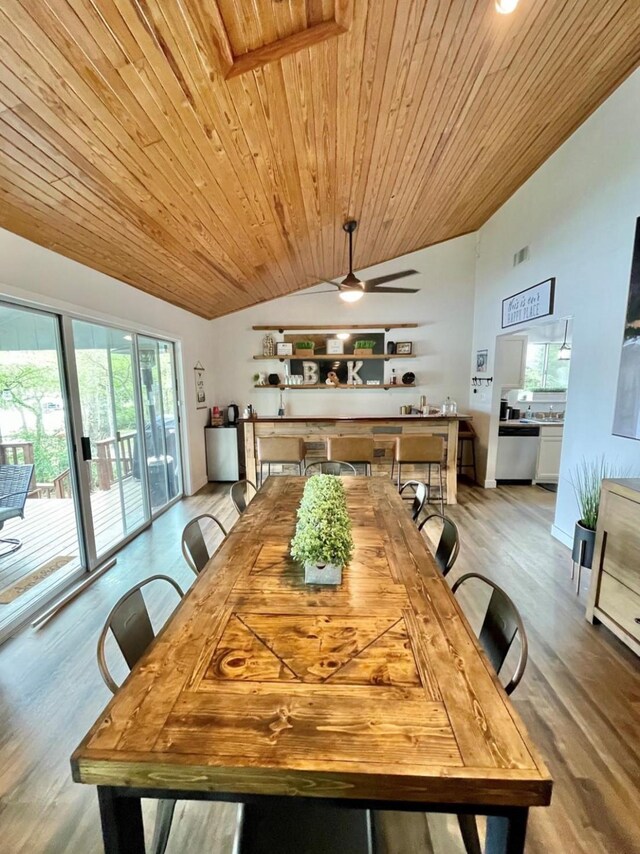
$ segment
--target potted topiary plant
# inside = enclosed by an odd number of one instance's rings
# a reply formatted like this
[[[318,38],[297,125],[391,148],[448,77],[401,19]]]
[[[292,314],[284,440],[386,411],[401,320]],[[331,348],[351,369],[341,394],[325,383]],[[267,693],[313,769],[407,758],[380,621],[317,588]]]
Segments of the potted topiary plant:
[[[376,342],[372,340],[357,340],[354,345],[354,355],[372,355],[374,347]]]
[[[299,341],[295,343],[295,353],[296,357],[303,358],[307,358],[314,355],[314,350],[315,346],[313,341]]]
[[[305,567],[305,583],[314,584],[340,584],[342,579],[342,568],[350,559],[353,548],[350,519],[348,513],[343,483],[339,477],[320,474],[307,479],[298,512],[298,519],[295,534],[291,542],[291,556]]]

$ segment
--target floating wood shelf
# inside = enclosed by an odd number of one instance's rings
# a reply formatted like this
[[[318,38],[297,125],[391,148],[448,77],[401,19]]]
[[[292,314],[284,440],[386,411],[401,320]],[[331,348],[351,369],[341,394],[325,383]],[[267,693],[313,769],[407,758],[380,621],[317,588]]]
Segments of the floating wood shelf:
[[[416,384],[394,384],[386,383],[384,384],[374,385],[360,384],[356,385],[352,384],[342,384],[337,386],[333,385],[321,384],[296,385],[292,384],[267,385],[254,385],[254,388],[280,389],[307,390],[334,389],[365,390],[381,390],[416,388]]]
[[[355,325],[351,324],[317,325],[302,324],[284,325],[255,325],[251,328],[256,331],[277,331],[281,333],[288,331],[320,331],[365,330],[381,330],[418,328],[419,324],[415,323],[390,323],[382,324],[378,323],[376,324],[359,324]]]
[[[340,361],[353,360],[383,360],[387,361],[391,359],[407,359],[416,358],[415,354],[401,355],[403,354],[381,354],[365,355],[343,354],[316,354],[307,357],[294,355],[287,356],[262,356],[258,355],[253,357],[254,360],[278,360],[282,362],[288,360]]]

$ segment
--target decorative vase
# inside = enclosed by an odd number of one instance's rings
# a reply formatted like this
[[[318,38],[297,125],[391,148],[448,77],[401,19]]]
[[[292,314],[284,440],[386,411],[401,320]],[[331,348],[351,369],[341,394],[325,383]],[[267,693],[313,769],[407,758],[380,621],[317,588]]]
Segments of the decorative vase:
[[[263,337],[263,356],[270,357],[275,356],[275,342],[273,336],[268,334]]]
[[[315,563],[305,563],[304,567],[305,571],[305,584],[328,585],[337,585],[341,583],[342,577],[342,565]]]
[[[396,350],[396,346],[394,341],[388,341],[386,347],[386,351],[388,355],[394,355]]]
[[[575,524],[572,558],[573,562],[587,569],[591,569],[593,560],[596,535],[596,531],[586,527],[580,521]]]
[[[269,385],[274,386],[276,386],[280,384],[280,378],[278,374],[273,373],[268,375],[268,381]]]

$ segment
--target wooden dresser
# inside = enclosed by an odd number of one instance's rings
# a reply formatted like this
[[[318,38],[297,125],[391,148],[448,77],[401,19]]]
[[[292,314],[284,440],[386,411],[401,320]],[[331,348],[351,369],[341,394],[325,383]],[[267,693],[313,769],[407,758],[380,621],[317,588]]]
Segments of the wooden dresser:
[[[636,653],[640,656],[640,479],[612,479],[603,481],[592,575],[586,618],[592,622],[600,621]]]

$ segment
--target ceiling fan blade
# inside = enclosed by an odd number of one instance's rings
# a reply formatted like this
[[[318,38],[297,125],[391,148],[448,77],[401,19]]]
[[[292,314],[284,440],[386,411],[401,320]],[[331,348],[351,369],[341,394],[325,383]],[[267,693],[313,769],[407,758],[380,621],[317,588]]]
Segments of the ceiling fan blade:
[[[366,280],[365,285],[365,289],[367,289],[369,285],[374,285],[372,286],[383,284],[409,276],[417,274],[418,271],[411,269],[409,270],[402,271],[395,273],[376,277]]]
[[[317,277],[317,281],[332,285],[337,288],[339,288],[340,284],[324,277],[320,276],[321,277]]]
[[[389,287],[374,287],[365,291],[367,293],[417,293],[420,289],[399,288]]]
[[[314,296],[320,294],[328,293],[335,294],[337,291],[325,289],[327,290],[308,292],[299,292],[290,295],[293,296],[302,297],[305,296]]]

